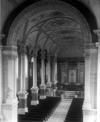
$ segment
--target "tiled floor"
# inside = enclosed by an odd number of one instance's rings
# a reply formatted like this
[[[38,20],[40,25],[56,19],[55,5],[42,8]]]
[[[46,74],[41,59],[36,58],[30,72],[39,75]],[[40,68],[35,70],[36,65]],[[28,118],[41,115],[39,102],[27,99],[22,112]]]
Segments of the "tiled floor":
[[[60,103],[53,113],[50,117],[46,122],[64,122],[66,116],[72,101],[72,99],[62,99],[61,103]]]

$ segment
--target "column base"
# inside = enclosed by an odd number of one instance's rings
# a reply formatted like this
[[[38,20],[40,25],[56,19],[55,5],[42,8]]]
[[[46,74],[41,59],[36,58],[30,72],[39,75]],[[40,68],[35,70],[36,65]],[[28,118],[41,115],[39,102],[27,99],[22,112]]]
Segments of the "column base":
[[[40,87],[40,99],[45,99],[46,97],[46,88],[45,84],[41,84]]]
[[[28,95],[27,91],[20,91],[18,95],[19,95],[19,103],[18,110],[18,114],[25,114],[25,112],[28,112],[27,103],[27,95]]]
[[[46,91],[46,96],[52,96],[52,90],[51,86],[47,86]]]
[[[46,95],[42,96],[43,95],[40,95],[40,99],[45,99],[46,97]]]
[[[35,105],[39,104],[39,103],[38,99],[37,101],[31,101],[31,105]]]
[[[18,103],[18,101],[14,100],[12,101],[16,101],[10,104],[4,103],[6,104],[2,104],[2,110],[3,118],[3,122],[18,122],[17,118],[18,119],[17,115],[18,117],[17,113]],[[1,120],[0,122],[2,122]]]
[[[27,107],[25,108],[18,108],[18,114],[26,114],[24,113],[28,112],[28,108]]]
[[[53,89],[53,95],[55,98],[56,94],[56,89]]]
[[[38,97],[38,89],[39,91],[38,87],[32,87],[31,90],[32,100],[31,101],[31,105],[35,105],[39,104]]]
[[[46,96],[52,96],[51,93],[51,87],[52,83],[51,82],[47,82],[46,87],[47,92],[46,90]]]
[[[96,109],[92,109],[86,110],[84,108],[83,113],[83,122],[96,122],[96,119],[97,113]],[[100,121],[100,120],[99,119],[99,121]]]
[[[52,83],[51,82],[47,82],[46,86],[47,88],[51,88]]]

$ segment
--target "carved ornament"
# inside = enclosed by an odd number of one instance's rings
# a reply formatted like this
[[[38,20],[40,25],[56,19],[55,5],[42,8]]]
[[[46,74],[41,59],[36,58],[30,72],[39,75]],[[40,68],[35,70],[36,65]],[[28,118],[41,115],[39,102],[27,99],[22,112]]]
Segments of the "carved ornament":
[[[93,32],[98,36],[98,40],[100,43],[100,30],[93,30]]]
[[[96,49],[96,44],[94,43],[85,43],[84,45],[84,49]]]
[[[28,7],[21,12],[21,14],[19,14],[13,23],[10,29],[7,40],[8,45],[16,45],[18,34],[19,33],[20,33],[22,25],[26,22],[27,19],[30,19],[31,21],[32,16],[35,16],[41,12],[41,11],[46,12],[44,11],[56,11],[55,13],[53,12],[51,13],[53,14],[49,14],[49,19],[51,16],[56,16],[63,15],[65,18],[66,16],[61,13],[65,13],[64,14],[68,13],[67,18],[69,14],[70,21],[67,20],[65,21],[64,19],[63,21],[61,20],[55,21],[57,22],[52,25],[56,26],[57,24],[57,26],[61,24],[63,28],[63,24],[66,24],[66,26],[69,26],[72,19],[72,17],[76,19],[79,23],[80,26],[81,24],[81,28],[83,36],[85,42],[90,42],[91,40],[90,30],[88,25],[85,19],[81,13],[76,9],[72,6],[64,2],[60,1],[46,1],[46,4],[44,1],[40,1]],[[75,26],[78,24],[74,25],[76,24],[73,25]],[[56,12],[59,11],[61,12]],[[69,25],[68,24],[69,21]],[[71,26],[73,26],[72,24]],[[42,5],[44,6],[41,6]]]
[[[41,51],[41,59],[45,59],[45,51]]]
[[[31,89],[32,94],[33,93],[38,93],[39,88],[37,87],[34,88],[33,86]]]
[[[14,59],[18,57],[17,52],[17,47],[13,46],[4,46],[3,49],[3,55],[6,56],[11,59]]]
[[[50,61],[51,59],[51,54],[48,54],[47,56],[47,60]]]
[[[5,36],[5,34],[0,34],[0,45],[2,45],[2,40]]]

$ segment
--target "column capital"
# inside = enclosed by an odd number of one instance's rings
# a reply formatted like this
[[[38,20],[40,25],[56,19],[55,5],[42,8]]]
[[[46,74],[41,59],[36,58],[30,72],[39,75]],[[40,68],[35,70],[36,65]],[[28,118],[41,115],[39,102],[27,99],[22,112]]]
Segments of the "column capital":
[[[0,34],[0,45],[2,45],[2,40],[5,36],[5,34]]]
[[[100,47],[100,42],[96,42],[96,47]]]
[[[22,99],[27,98],[28,92],[26,91],[20,91],[18,94],[20,99]]]
[[[93,30],[94,34],[96,34],[100,40],[100,29],[96,29],[98,30]]]
[[[88,60],[90,57],[91,56],[90,53],[84,53],[85,60],[86,58]]]
[[[41,59],[45,59],[45,54],[46,52],[45,51],[41,51]]]
[[[34,48],[32,53],[33,57],[37,57],[37,53],[38,49],[36,48]]]
[[[96,49],[96,44],[94,43],[85,43],[84,46],[84,50],[95,49]]]
[[[48,52],[47,57],[48,61],[52,60],[51,59],[51,54],[49,53]]]
[[[13,58],[17,58],[17,47],[15,46],[4,46],[3,49],[3,55],[5,55],[12,59]]]
[[[92,56],[96,54],[97,52],[97,47],[96,43],[88,43],[84,45],[84,56],[87,57],[87,55],[90,56]]]
[[[38,93],[39,89],[38,87],[32,87],[31,90],[32,93]]]
[[[20,47],[19,51],[21,54],[25,54],[26,52],[26,44],[25,43],[21,43],[20,41],[19,46]]]

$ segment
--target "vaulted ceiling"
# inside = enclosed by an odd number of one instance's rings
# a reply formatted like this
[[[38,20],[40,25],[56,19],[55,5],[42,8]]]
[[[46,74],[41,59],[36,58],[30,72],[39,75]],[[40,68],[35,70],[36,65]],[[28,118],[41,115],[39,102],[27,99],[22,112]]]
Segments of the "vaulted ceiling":
[[[69,15],[59,11],[46,11],[37,16],[30,19],[30,20],[26,21],[25,25],[23,25],[22,32],[26,30],[25,28],[27,28],[27,31],[25,35],[25,39],[27,44],[31,46],[29,47],[33,48],[35,45],[41,48],[41,49],[45,49],[51,52],[57,50],[61,51],[72,50],[72,48],[78,47],[77,48],[78,51],[82,50],[84,45],[84,39],[82,33],[82,28],[77,18],[76,20],[74,17],[68,16]],[[20,38],[23,38],[22,34],[20,32]]]
[[[20,22],[23,17],[26,20],[22,23],[20,25],[17,31],[16,41],[17,40],[19,40],[19,42],[24,42],[29,48],[30,52],[36,47],[37,47],[42,50],[46,49],[47,51],[48,52],[53,54],[56,55],[61,58],[66,57],[83,57],[84,50],[84,43],[89,43],[87,42],[93,41],[86,38],[90,35],[92,35],[88,32],[90,32],[88,25],[84,17],[77,9],[70,5],[65,3],[58,0],[58,1],[55,0],[54,3],[52,0],[48,1],[43,1],[38,4],[33,6],[33,10],[32,7],[32,5],[30,10],[22,15],[22,17],[21,19],[21,15],[20,13],[20,18],[19,22]],[[35,9],[34,7],[38,7],[36,8],[40,10],[39,11],[33,14],[32,11],[36,10]],[[26,13],[30,13],[30,15],[29,15]],[[52,1],[51,4],[50,2],[51,1]]]

